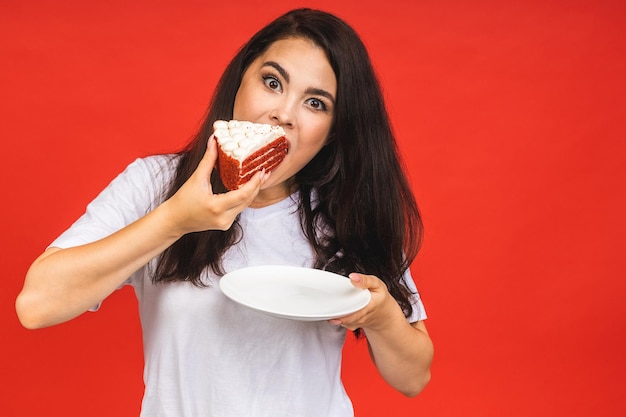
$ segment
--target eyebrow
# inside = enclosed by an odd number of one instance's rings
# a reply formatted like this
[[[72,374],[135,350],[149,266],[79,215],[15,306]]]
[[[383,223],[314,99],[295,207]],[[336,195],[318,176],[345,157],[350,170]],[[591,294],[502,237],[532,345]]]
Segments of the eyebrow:
[[[261,68],[267,66],[274,68],[289,84],[290,78],[289,74],[281,65],[274,61],[267,61],[262,64]],[[318,95],[325,97],[330,100],[334,105],[335,99],[330,93],[325,90],[317,88],[310,87],[305,90],[305,93],[309,94]]]

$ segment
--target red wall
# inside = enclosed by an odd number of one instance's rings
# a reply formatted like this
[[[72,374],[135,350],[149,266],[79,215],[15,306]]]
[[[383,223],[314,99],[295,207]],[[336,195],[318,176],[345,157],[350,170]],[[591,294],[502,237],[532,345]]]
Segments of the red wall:
[[[351,341],[346,349],[346,383],[359,417],[391,415],[457,416],[626,416],[625,306],[625,144],[626,4],[623,0],[553,1],[327,1],[300,3],[323,8],[345,17],[364,36],[382,80],[395,126],[426,224],[425,246],[413,269],[430,317],[427,324],[437,347],[432,382],[419,398],[406,399],[386,388],[368,363],[363,345]],[[59,232],[82,213],[85,204],[134,157],[177,149],[196,129],[218,75],[237,47],[265,22],[300,2],[286,1],[66,1],[4,0],[0,5],[0,135],[5,162],[0,176],[2,195],[2,256],[4,288],[1,294],[0,415],[9,417],[54,416],[137,416],[142,390],[142,357],[136,305],[132,292],[124,289],[107,300],[101,311],[52,328],[30,332],[19,326],[12,306],[29,264]]]

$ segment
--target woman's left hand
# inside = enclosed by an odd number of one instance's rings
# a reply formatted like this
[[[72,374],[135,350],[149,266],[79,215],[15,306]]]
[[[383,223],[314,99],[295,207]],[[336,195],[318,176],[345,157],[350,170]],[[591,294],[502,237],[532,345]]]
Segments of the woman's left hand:
[[[353,273],[349,277],[355,287],[369,290],[371,294],[371,301],[362,309],[352,314],[330,320],[330,323],[342,326],[350,330],[362,328],[367,339],[370,355],[381,376],[393,387],[407,396],[414,396],[421,392],[430,379],[430,367],[433,356],[433,346],[423,321],[419,321],[409,324],[399,305],[389,292],[384,282],[375,276]]]
[[[349,277],[353,285],[358,288],[369,290],[371,294],[371,301],[362,309],[356,312],[346,316],[330,320],[330,323],[342,326],[350,330],[354,330],[358,328],[368,329],[376,329],[384,326],[386,322],[399,314],[404,319],[401,309],[395,300],[388,291],[385,283],[374,275],[368,275],[357,273],[351,273]]]

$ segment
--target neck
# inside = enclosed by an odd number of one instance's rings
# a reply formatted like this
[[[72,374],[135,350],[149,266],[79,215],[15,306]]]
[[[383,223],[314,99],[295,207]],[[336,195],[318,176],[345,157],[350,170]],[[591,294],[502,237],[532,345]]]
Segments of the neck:
[[[281,185],[272,186],[265,189],[261,189],[249,207],[252,208],[260,208],[269,206],[283,200],[291,195],[297,188],[294,184],[290,185],[280,184]]]

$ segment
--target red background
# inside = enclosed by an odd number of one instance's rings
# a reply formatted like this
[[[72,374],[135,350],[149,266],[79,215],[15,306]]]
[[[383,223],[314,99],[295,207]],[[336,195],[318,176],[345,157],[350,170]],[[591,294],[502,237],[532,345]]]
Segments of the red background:
[[[366,358],[365,345],[350,341],[345,351],[345,381],[359,417],[390,415],[457,416],[626,416],[625,309],[625,145],[626,3],[622,0],[555,1],[329,1],[153,1],[3,0],[0,5],[0,134],[5,161],[0,172],[3,284],[1,293],[0,415],[9,417],[54,416],[137,416],[142,392],[142,360],[139,325],[133,291],[125,288],[106,301],[101,311],[49,329],[27,332],[18,323],[12,306],[29,264],[57,234],[81,214],[86,203],[135,157],[178,149],[197,128],[217,78],[237,47],[272,18],[298,4],[319,7],[343,16],[362,34],[383,83],[393,121],[426,224],[425,247],[412,268],[430,316],[428,325],[436,346],[432,382],[419,397],[407,400],[384,386]]]

